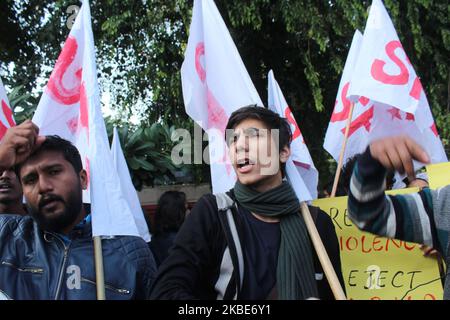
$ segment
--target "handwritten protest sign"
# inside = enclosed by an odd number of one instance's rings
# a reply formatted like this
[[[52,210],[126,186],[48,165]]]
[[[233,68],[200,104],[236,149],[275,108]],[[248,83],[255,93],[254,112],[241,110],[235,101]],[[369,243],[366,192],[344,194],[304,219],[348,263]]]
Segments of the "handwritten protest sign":
[[[444,162],[446,163],[441,163],[429,165],[426,168],[428,176],[430,188],[434,189],[442,187],[450,184],[450,162]]]
[[[435,300],[442,299],[443,290],[436,258],[425,257],[417,244],[377,236],[358,230],[347,216],[347,197],[339,197],[335,198],[319,199],[314,201],[313,205],[317,206],[329,214],[334,224],[339,241],[342,269],[348,299],[360,299],[385,300],[389,299],[420,300]],[[398,194],[417,191],[417,189],[406,189],[395,192]]]

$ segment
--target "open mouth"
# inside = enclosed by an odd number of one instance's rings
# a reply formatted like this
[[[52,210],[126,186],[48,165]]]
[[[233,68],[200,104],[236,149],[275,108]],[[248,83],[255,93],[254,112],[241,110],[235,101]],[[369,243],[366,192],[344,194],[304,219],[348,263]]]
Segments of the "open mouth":
[[[0,182],[0,192],[8,191],[12,189],[12,184],[6,182],[2,182],[1,184]]]
[[[246,173],[250,171],[255,163],[248,158],[242,158],[237,161],[237,168],[240,173]]]

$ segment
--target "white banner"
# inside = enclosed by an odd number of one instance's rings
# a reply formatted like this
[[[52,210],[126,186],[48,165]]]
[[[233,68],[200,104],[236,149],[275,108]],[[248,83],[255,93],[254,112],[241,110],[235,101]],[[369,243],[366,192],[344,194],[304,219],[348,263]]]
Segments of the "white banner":
[[[287,178],[291,183],[300,201],[309,201],[317,198],[318,172],[314,165],[308,149],[305,143],[300,129],[295,119],[275,78],[272,70],[270,70],[268,76],[268,108],[277,113],[282,117],[286,118],[291,126],[291,130],[293,134],[290,148],[291,150],[291,155],[286,166]]]
[[[203,128],[209,134],[209,151],[211,167],[211,176],[213,193],[226,192],[234,186],[236,177],[230,161],[224,138],[226,124],[231,113],[241,107],[252,104],[263,106],[262,102],[248,74],[232,39],[224,23],[216,6],[212,0],[194,0],[193,12],[185,58],[181,70],[183,96],[187,114]]]
[[[39,126],[41,135],[58,135],[74,143],[80,152],[85,168],[88,173],[93,232],[93,236],[133,235],[139,235],[133,216],[120,187],[120,180],[114,166],[107,136],[105,124],[101,111],[95,56],[94,41],[91,26],[91,16],[88,0],[84,0],[81,8],[52,73],[40,101],[32,121]],[[90,201],[84,197],[85,202]]]

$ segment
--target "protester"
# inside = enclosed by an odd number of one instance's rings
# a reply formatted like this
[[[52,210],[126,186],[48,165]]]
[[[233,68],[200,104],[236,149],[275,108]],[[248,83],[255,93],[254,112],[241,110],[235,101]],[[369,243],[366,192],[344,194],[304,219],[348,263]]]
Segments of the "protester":
[[[348,204],[349,215],[352,220],[361,229],[375,234],[412,242],[420,243],[436,249],[444,258],[447,268],[450,257],[448,253],[450,225],[450,184],[434,191],[426,187],[417,193],[403,195],[385,196],[384,191],[384,179],[388,170],[395,170],[402,174],[406,173],[410,179],[414,178],[413,159],[425,163],[429,163],[429,158],[425,151],[415,142],[411,138],[404,136],[397,136],[383,139],[372,142],[356,164],[352,178]],[[444,293],[444,299],[450,299],[450,282],[446,274]]]
[[[152,238],[149,244],[151,250],[152,250],[157,266],[158,266],[167,258],[169,250],[172,247],[175,237],[184,221],[188,208],[188,204],[186,200],[186,195],[184,192],[176,191],[167,191],[159,199],[152,226]]]
[[[155,299],[305,299],[312,297],[333,298],[330,289],[314,251],[304,222],[299,213],[300,203],[291,185],[284,179],[286,162],[289,158],[292,135],[287,121],[268,109],[248,105],[232,113],[226,128],[234,133],[225,135],[229,144],[230,156],[237,178],[234,188],[225,195],[205,195],[197,202],[178,233],[169,256],[160,267],[151,296]],[[331,219],[317,208],[310,207],[318,229],[338,275],[343,285],[337,237]],[[261,157],[260,150],[269,150],[275,146],[273,150]],[[279,133],[279,139],[274,138],[277,129]]]
[[[10,299],[96,299],[96,284],[91,219],[86,213],[82,201],[82,191],[87,185],[87,175],[83,168],[78,150],[69,142],[56,136],[38,136],[38,128],[29,120],[18,126],[9,129],[0,145],[0,171],[16,165],[16,171],[21,182],[30,216],[0,215],[0,294]],[[102,249],[106,299],[143,299],[148,297],[155,270],[155,261],[145,241],[138,237],[126,236],[118,236],[102,239]]]
[[[12,214],[25,215],[27,214],[26,210],[22,201],[23,197],[22,187],[18,178],[15,172],[12,168],[8,168],[0,172],[0,214]]]

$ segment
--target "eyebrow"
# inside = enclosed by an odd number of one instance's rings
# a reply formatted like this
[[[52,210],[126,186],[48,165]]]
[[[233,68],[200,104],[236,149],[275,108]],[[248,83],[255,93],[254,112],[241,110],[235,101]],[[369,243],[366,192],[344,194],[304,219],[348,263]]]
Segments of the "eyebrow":
[[[254,131],[258,132],[259,133],[261,129],[259,128],[254,127],[250,127],[243,130],[243,131],[247,133],[247,132]]]
[[[49,170],[62,168],[64,166],[61,164],[57,163],[55,164],[51,164],[46,166],[41,170],[45,171],[49,171]],[[21,179],[27,179],[29,177],[33,175],[36,175],[36,169],[33,169],[32,171],[24,175],[23,176]]]
[[[257,132],[259,133],[261,129],[259,128],[254,127],[250,127],[248,128],[242,130],[242,131],[247,134],[247,133],[252,132]],[[237,131],[238,130],[233,129],[233,136],[237,136],[241,134]]]

